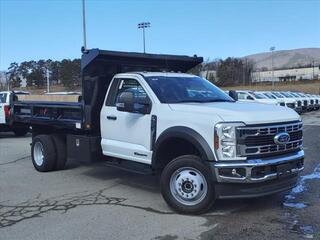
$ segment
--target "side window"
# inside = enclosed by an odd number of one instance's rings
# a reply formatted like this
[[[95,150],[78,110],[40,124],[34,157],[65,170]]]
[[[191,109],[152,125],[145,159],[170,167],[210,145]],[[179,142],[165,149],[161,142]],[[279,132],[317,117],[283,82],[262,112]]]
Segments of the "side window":
[[[247,96],[248,95],[242,92],[239,92],[238,95],[238,99],[242,99],[242,100],[246,99]]]
[[[110,86],[110,90],[109,90],[105,105],[108,106],[114,106],[115,104],[117,92],[118,87],[119,83],[120,81],[121,83],[121,79],[119,79],[115,78],[112,82],[112,85]]]
[[[0,103],[6,103],[7,95],[6,93],[2,93],[4,94],[0,94]]]
[[[117,91],[116,91],[117,93],[113,103],[113,107],[114,105],[115,107],[116,101],[122,92],[127,91],[129,91],[133,93],[135,99],[140,102],[148,102],[150,101],[148,96],[147,95],[147,94],[143,88],[137,80],[133,79],[119,79],[120,81],[118,85]]]
[[[247,94],[246,97],[247,100],[253,100],[255,99],[251,96]]]

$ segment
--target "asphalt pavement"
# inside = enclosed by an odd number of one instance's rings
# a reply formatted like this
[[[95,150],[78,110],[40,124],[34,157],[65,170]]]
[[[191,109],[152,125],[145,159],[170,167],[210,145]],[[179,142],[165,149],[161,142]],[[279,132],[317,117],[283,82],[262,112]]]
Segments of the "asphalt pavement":
[[[157,177],[134,174],[108,167],[99,162],[92,165],[83,165],[73,162],[67,164],[67,168],[62,171],[43,173],[35,171],[31,163],[30,150],[31,136],[18,138],[9,133],[0,133],[0,240],[11,239],[104,239],[108,240],[119,239],[150,239],[163,240],[186,239],[296,239],[320,239],[320,111],[303,114],[304,128],[305,169],[302,173],[297,187],[291,191],[257,199],[239,200],[219,200],[209,213],[199,216],[190,216],[176,214],[168,207],[162,198],[159,189],[159,181]]]

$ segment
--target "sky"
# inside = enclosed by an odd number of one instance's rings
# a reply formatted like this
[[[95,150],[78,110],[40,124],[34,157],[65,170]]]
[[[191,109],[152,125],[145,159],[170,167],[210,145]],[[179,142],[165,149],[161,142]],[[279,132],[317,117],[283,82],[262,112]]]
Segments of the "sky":
[[[86,0],[87,47],[109,50],[143,52],[142,30],[137,28],[137,24],[144,21],[151,22],[151,27],[146,30],[146,51],[150,53],[159,53],[203,56],[206,59],[211,59],[231,57],[241,57],[246,55],[268,51],[271,46],[275,46],[277,50],[316,47],[320,47],[320,0],[245,0],[204,1],[134,0],[129,1],[113,0]],[[80,49],[83,44],[82,21],[82,5],[81,0],[0,0],[0,70],[6,70],[11,62],[19,62],[31,60],[48,59],[60,60],[64,58],[72,59],[81,57]]]

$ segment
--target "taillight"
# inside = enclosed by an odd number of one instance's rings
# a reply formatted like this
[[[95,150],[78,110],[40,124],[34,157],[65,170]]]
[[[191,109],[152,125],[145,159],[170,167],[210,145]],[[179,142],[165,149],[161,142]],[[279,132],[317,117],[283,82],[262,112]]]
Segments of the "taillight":
[[[5,118],[9,118],[10,116],[10,106],[4,106],[4,108]]]

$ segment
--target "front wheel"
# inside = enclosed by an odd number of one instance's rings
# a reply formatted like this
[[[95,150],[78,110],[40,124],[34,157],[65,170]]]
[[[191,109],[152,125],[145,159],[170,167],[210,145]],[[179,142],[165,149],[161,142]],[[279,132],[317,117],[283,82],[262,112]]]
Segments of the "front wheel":
[[[161,191],[164,198],[168,205],[178,212],[188,214],[199,214],[207,211],[213,204],[215,200],[214,186],[210,169],[203,163],[199,157],[190,155],[184,155],[186,156],[181,156],[171,161],[164,169],[161,176]]]

